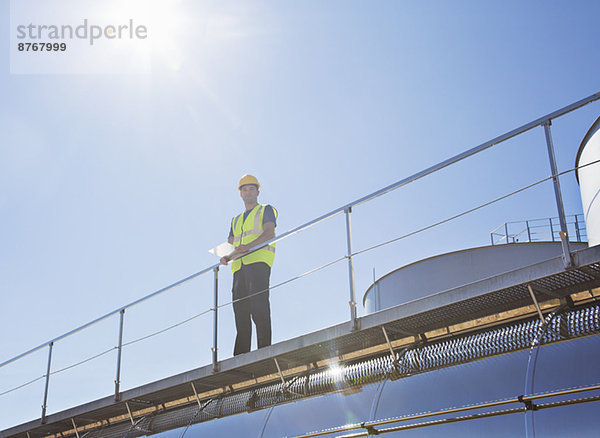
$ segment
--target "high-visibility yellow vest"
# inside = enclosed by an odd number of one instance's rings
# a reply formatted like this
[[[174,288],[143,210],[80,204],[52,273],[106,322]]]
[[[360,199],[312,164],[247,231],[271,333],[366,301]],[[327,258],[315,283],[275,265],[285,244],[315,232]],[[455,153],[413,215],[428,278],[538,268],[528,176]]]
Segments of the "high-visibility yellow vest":
[[[233,242],[234,247],[251,243],[263,233],[263,219],[265,206],[260,204],[255,206],[244,220],[244,213],[232,218]],[[242,264],[246,265],[259,262],[263,262],[272,267],[275,255],[275,244],[270,244],[263,248],[233,261],[231,265],[233,274],[240,269]],[[277,216],[277,210],[272,207],[276,218]]]

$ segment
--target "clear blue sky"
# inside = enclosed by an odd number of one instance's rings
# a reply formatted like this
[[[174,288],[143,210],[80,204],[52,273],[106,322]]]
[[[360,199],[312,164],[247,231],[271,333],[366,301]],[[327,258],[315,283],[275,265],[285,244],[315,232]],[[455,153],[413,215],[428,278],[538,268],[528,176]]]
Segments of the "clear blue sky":
[[[598,52],[600,3],[593,1],[224,1],[161,1],[154,30],[163,32],[151,58],[152,73],[137,75],[10,75],[10,1],[1,1],[0,114],[0,362],[217,262],[206,250],[227,239],[229,220],[243,208],[235,185],[242,174],[253,173],[262,183],[260,200],[279,208],[277,232],[281,233],[387,185],[600,90]],[[538,129],[354,210],[353,217],[354,248],[358,250],[443,219],[550,175],[542,129]],[[357,297],[360,302],[375,273],[377,277],[405,264],[440,253],[488,244],[490,231],[505,221],[556,216],[552,187],[549,183],[452,223],[356,258]],[[346,262],[271,292],[275,343],[349,318]],[[125,389],[210,363],[212,315],[205,315],[188,324],[124,349],[122,384]],[[273,285],[344,255],[346,242],[342,215],[280,243],[271,281]],[[131,341],[212,307],[212,276],[206,276],[126,313],[125,341]],[[116,355],[111,353],[80,367],[51,376],[49,413],[112,393]],[[118,319],[114,318],[55,346],[53,371],[115,347]],[[559,170],[573,168],[579,142],[600,111],[596,103],[554,122],[553,131]],[[0,397],[0,429],[40,416],[43,381]],[[0,370],[0,392],[45,374],[47,349]],[[225,307],[220,314],[220,358],[230,357],[234,334],[231,308]],[[582,208],[573,174],[562,179],[567,214],[580,213]],[[220,302],[230,301],[231,273],[221,271]]]

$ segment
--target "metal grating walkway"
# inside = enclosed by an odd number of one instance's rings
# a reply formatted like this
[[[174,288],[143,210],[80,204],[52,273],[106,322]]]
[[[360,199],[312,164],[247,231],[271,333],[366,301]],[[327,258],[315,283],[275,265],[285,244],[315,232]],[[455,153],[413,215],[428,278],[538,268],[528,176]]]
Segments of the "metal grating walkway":
[[[119,402],[111,396],[48,416],[46,425],[36,420],[0,432],[0,437],[31,438],[50,435],[75,436],[72,420],[80,427],[110,420],[111,424],[123,422],[125,429],[131,426],[127,407],[134,413],[145,410],[164,411],[177,408],[228,393],[237,385],[236,390],[279,379],[278,366],[286,377],[297,375],[318,367],[329,359],[348,358],[366,356],[369,350],[383,346],[387,348],[383,327],[392,343],[407,338],[424,339],[426,333],[488,316],[510,311],[532,304],[528,286],[532,287],[541,306],[576,293],[600,287],[600,245],[573,253],[575,268],[565,270],[559,257],[442,292],[359,318],[355,329],[347,322],[219,362],[219,371],[214,371],[212,365],[203,367],[123,392]],[[201,396],[195,399],[194,388]]]

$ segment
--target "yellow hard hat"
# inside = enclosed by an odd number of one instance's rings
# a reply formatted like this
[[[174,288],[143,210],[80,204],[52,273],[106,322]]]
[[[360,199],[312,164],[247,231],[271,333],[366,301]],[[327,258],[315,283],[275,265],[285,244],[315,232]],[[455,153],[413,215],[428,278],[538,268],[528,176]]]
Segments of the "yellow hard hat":
[[[247,174],[241,177],[238,186],[238,188],[240,191],[242,186],[252,184],[257,186],[257,189],[260,189],[260,185],[258,180],[255,176]]]

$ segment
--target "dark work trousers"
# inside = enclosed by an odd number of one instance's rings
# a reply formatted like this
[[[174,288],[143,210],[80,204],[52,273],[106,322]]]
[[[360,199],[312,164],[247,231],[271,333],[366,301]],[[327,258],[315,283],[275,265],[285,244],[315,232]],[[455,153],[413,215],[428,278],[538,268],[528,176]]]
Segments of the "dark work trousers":
[[[241,266],[243,267],[234,273],[233,282],[233,306],[237,333],[234,350],[234,356],[250,351],[252,331],[251,317],[256,327],[258,349],[271,344],[271,322],[269,296],[269,280],[271,268],[265,263],[259,262]],[[255,296],[256,292],[266,291]]]

